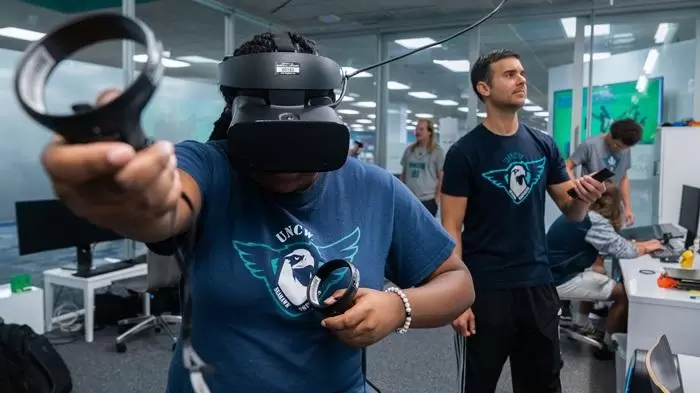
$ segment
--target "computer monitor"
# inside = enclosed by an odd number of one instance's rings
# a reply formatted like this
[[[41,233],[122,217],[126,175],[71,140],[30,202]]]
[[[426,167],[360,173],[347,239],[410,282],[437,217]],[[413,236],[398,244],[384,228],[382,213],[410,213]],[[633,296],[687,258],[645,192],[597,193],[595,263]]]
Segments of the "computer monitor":
[[[691,247],[696,237],[700,221],[700,188],[684,185],[683,184],[680,212],[679,221],[680,226],[687,230],[685,245],[685,250]]]
[[[88,276],[92,268],[92,245],[100,242],[120,240],[125,238],[112,231],[99,227],[84,219],[77,216],[59,200],[16,201],[15,209],[19,251],[19,255],[24,255],[72,247],[76,247],[77,269],[76,276]]]

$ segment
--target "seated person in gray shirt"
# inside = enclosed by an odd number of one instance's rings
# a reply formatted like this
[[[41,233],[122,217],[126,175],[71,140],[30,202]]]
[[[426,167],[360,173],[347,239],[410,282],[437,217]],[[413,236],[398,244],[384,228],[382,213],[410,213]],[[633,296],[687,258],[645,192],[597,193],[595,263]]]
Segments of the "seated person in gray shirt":
[[[637,122],[631,119],[624,119],[613,122],[608,133],[591,137],[578,146],[566,163],[566,167],[570,177],[574,178],[574,168],[582,166],[582,175],[587,175],[606,168],[616,173],[612,180],[620,186],[622,200],[624,207],[625,225],[634,225],[634,216],[630,202],[630,183],[626,173],[631,165],[631,158],[630,149],[640,141],[642,134],[642,128]]]
[[[416,141],[407,147],[401,160],[402,170],[400,178],[434,217],[437,213],[445,158],[445,153],[437,141],[433,122],[429,119],[420,119],[417,123],[415,133]]]
[[[606,330],[602,339],[605,349],[596,353],[597,357],[612,358],[610,334],[627,330],[627,298],[622,284],[616,282],[605,274],[603,263],[603,256],[608,255],[623,259],[635,258],[664,248],[658,240],[633,243],[620,236],[619,232],[624,218],[622,209],[620,189],[611,181],[606,181],[606,192],[592,205],[586,218],[581,222],[572,221],[562,215],[552,224],[547,233],[548,255],[555,286],[561,299],[584,301],[615,301],[608,313],[606,324]],[[592,338],[601,340],[600,336],[588,321],[588,311],[581,312],[582,307],[574,318],[573,329]]]

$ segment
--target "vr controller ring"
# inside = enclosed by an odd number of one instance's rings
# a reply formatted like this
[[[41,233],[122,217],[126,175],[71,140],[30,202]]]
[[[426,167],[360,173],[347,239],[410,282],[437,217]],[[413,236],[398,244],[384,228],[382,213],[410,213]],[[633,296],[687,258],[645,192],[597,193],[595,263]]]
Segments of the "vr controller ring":
[[[326,317],[340,315],[352,307],[354,298],[359,288],[359,282],[360,278],[359,271],[348,261],[338,259],[326,262],[316,271],[307,289],[307,297],[312,307],[322,313]],[[319,289],[322,283],[331,276],[332,273],[342,268],[346,268],[350,271],[351,277],[350,282],[342,295],[336,298],[332,304],[326,304],[323,299],[319,300]]]
[[[20,60],[15,73],[14,86],[20,105],[29,116],[39,123],[64,137],[69,143],[84,143],[105,140],[126,142],[138,150],[149,144],[140,126],[140,115],[153,94],[163,76],[162,53],[162,46],[148,26],[140,20],[113,13],[98,13],[74,20],[57,28],[29,47]],[[131,85],[116,99],[100,107],[83,110],[71,115],[51,115],[47,111],[43,96],[48,79],[57,66],[75,52],[95,43],[119,39],[131,40],[146,47],[147,60],[141,73]]]

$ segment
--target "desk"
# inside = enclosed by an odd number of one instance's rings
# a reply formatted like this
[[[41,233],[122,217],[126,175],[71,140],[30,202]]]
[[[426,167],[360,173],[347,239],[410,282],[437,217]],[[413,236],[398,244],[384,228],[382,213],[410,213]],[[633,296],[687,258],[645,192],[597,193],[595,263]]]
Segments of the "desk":
[[[620,266],[624,284],[629,300],[629,308],[627,342],[626,364],[630,364],[635,349],[647,349],[651,348],[659,336],[664,334],[668,337],[672,350],[694,356],[700,356],[700,300],[692,299],[687,291],[659,288],[657,284],[657,278],[663,271],[663,263],[649,256],[643,256],[635,259],[620,260]],[[652,270],[655,274],[642,274],[640,270]]]
[[[92,277],[86,278],[77,277],[73,276],[75,271],[58,268],[45,271],[43,274],[44,280],[44,295],[45,323],[46,331],[51,331],[54,322],[61,320],[53,317],[54,309],[54,300],[53,285],[62,286],[79,289],[83,291],[84,303],[84,309],[85,341],[89,343],[93,341],[94,326],[94,304],[95,292],[97,289],[109,286],[118,281],[147,275],[147,263],[140,263],[128,268]]]
[[[700,357],[678,354],[678,360],[684,391],[689,393],[694,392],[700,392],[700,373],[697,372],[700,370]]]
[[[28,325],[36,334],[44,334],[44,328],[43,313],[44,313],[42,289],[35,287],[29,287],[28,291],[17,293],[12,293],[10,284],[0,285],[0,316],[6,324],[11,324]]]

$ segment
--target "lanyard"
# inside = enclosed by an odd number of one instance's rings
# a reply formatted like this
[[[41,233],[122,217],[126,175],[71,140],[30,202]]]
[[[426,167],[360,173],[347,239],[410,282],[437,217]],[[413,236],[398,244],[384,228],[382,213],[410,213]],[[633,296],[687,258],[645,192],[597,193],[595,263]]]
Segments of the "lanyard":
[[[194,249],[196,238],[196,233],[197,219],[195,210],[192,202],[188,195],[183,192],[181,197],[189,208],[193,215],[191,224],[186,236],[185,252],[176,244],[175,257],[181,271],[181,289],[182,293],[181,298],[183,307],[182,316],[182,327],[181,335],[183,346],[182,352],[183,360],[183,365],[189,373],[192,386],[195,393],[211,393],[203,376],[208,373],[213,373],[214,369],[203,361],[192,346],[191,342],[192,320],[192,308],[191,289],[189,277],[189,270],[190,264],[194,257]],[[176,222],[176,210],[173,216],[173,227]],[[175,236],[172,241],[176,241]]]

